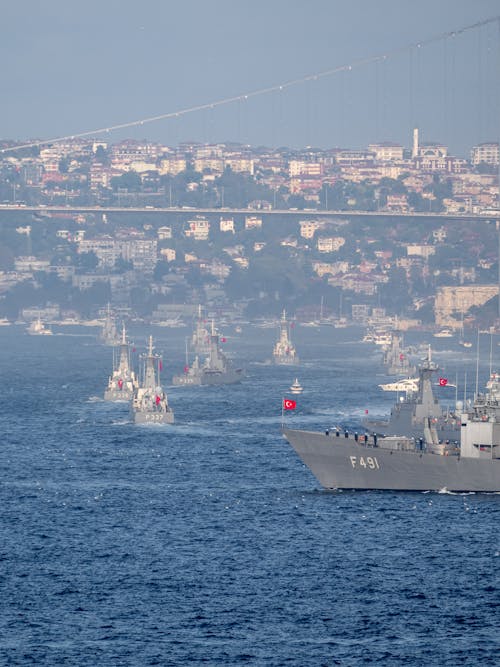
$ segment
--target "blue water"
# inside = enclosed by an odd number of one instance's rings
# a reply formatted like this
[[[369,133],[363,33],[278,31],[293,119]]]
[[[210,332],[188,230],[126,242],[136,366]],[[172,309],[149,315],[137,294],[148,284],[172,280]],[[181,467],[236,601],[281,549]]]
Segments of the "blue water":
[[[0,329],[2,460],[0,468],[0,665],[270,665],[414,666],[499,665],[500,495],[461,495],[370,492],[324,492],[280,435],[281,397],[297,375],[305,390],[288,422],[294,425],[323,428],[338,424],[355,425],[368,409],[372,416],[383,416],[394,398],[376,388],[384,380],[379,353],[340,330],[297,329],[296,341],[303,364],[296,370],[257,364],[269,356],[275,333],[267,330],[246,331],[228,340],[228,349],[247,367],[248,377],[240,386],[213,388],[166,388],[177,420],[174,426],[137,427],[130,423],[127,407],[100,401],[110,369],[111,353],[88,336],[29,337],[19,328]],[[165,354],[165,380],[183,368],[184,331],[162,331],[158,344]],[[467,368],[472,379],[476,368],[471,353],[442,353],[448,376]],[[488,361],[481,359],[481,381],[487,379]],[[136,332],[138,348],[147,332]]]

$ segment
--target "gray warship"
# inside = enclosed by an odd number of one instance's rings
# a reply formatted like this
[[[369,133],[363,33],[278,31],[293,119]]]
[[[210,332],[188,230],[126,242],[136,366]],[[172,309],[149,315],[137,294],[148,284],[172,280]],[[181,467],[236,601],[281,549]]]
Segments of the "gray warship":
[[[402,336],[396,332],[391,332],[391,343],[384,350],[383,362],[386,368],[386,374],[396,376],[408,376],[415,373],[415,367],[410,361],[409,356],[403,345]]]
[[[431,349],[429,345],[427,355],[418,368],[418,379],[408,382],[403,396],[399,396],[391,411],[389,419],[385,421],[376,421],[365,419],[362,424],[366,430],[377,435],[393,436],[402,435],[415,438],[421,437],[426,423],[430,419],[437,432],[439,440],[458,441],[460,437],[460,415],[455,411],[443,410],[433,392],[432,385],[432,380],[439,368],[432,360]]]
[[[110,305],[108,304],[105,318],[100,332],[99,333],[99,340],[102,344],[110,346],[116,346],[120,344],[120,338],[116,326],[115,321],[111,313]]]
[[[402,490],[411,491],[500,492],[500,382],[497,377],[487,388],[487,393],[477,395],[472,404],[461,406],[460,425],[460,439],[458,443],[441,443],[430,417],[426,419],[423,435],[417,439],[399,435],[380,437],[376,435],[342,432],[338,429],[322,433],[283,428],[283,435],[325,489]]]
[[[168,403],[167,395],[163,390],[160,383],[160,378],[161,358],[154,354],[152,337],[150,335],[148,351],[144,357],[144,361],[142,377],[138,387],[135,389],[132,401],[132,413],[135,424],[172,424],[174,421],[174,414]]]
[[[190,349],[196,354],[204,355],[209,353],[210,347],[210,333],[206,326],[205,321],[203,317],[201,305],[198,305],[198,314],[197,316],[194,330],[190,339]]]
[[[133,397],[134,392],[138,387],[138,382],[135,373],[131,368],[130,359],[130,346],[126,338],[126,332],[125,325],[122,326],[122,338],[117,355],[114,349],[114,356],[113,371],[109,379],[107,388],[104,394],[104,400],[114,402],[125,402],[130,401]]]
[[[231,362],[224,354],[220,348],[219,342],[220,338],[212,323],[212,329],[209,337],[210,341],[208,355],[204,363],[200,363],[198,355],[190,366],[186,363],[183,374],[173,376],[173,385],[180,386],[217,385],[232,384],[240,382],[244,375],[243,369],[234,367]]]
[[[299,359],[289,333],[289,325],[286,316],[286,311],[283,310],[281,319],[279,325],[279,334],[278,339],[273,349],[273,363],[277,365],[294,365],[299,363]]]

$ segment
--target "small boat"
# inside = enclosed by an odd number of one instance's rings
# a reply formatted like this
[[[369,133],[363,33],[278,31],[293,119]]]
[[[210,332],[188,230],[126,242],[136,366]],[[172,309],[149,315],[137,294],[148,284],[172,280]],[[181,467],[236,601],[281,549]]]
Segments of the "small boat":
[[[406,378],[392,383],[382,384],[377,385],[384,391],[389,391],[404,392],[408,394],[413,394],[418,392],[419,386],[419,378]]]
[[[437,338],[448,338],[453,337],[453,333],[451,329],[447,328],[443,328],[438,332],[434,333],[434,337]]]
[[[29,326],[27,330],[30,335],[52,335],[53,333],[51,329],[45,326],[42,322],[40,317],[38,317],[37,320],[33,320]]]
[[[302,393],[303,389],[303,388],[300,384],[297,378],[296,378],[292,385],[290,386],[290,390],[292,394],[298,394]]]

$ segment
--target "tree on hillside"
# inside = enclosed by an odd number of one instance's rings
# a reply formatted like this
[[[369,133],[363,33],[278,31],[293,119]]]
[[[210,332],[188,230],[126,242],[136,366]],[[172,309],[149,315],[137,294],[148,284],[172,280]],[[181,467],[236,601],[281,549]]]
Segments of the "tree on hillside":
[[[132,170],[125,173],[118,177],[111,178],[111,186],[114,192],[117,192],[120,188],[129,192],[138,192],[141,190],[142,182],[140,177],[138,173]]]

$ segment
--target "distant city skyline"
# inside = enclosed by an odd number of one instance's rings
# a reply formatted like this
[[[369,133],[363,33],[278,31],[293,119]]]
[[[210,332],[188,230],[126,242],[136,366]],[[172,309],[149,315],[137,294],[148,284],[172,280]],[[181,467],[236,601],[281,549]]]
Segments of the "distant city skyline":
[[[375,4],[362,0],[348,3],[317,0],[311,3],[275,1],[267,5],[262,1],[232,3],[222,0],[210,5],[194,0],[173,6],[152,0],[141,3],[109,1],[102,6],[94,0],[69,6],[61,0],[42,6],[30,1],[5,8],[0,34],[0,52],[6,65],[0,74],[0,86],[5,101],[0,118],[0,139],[21,140],[54,138],[127,123],[241,95],[402,49],[400,54],[253,98],[105,134],[112,143],[124,138],[142,138],[170,145],[189,140],[211,143],[232,141],[257,145],[301,147],[305,146],[362,148],[373,142],[392,141],[411,147],[412,128],[419,127],[421,141],[439,141],[449,146],[452,153],[466,156],[474,144],[497,140],[500,133],[500,97],[498,88],[499,21],[419,47],[406,48],[413,44],[498,15],[498,3],[488,0],[477,2],[443,0],[439,3],[383,0]]]

